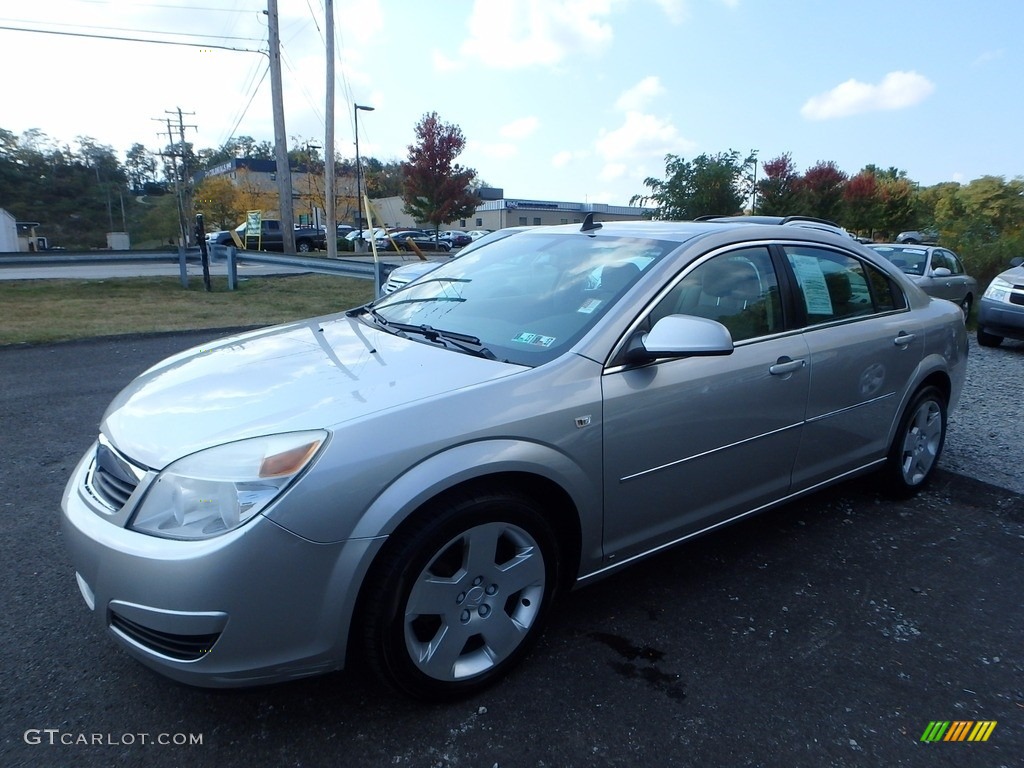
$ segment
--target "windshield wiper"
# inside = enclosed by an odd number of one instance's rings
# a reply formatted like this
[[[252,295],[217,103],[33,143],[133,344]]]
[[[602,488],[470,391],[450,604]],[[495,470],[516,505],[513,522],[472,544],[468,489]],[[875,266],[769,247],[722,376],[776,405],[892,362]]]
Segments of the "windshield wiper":
[[[358,317],[362,315],[369,315],[372,320],[380,327],[388,326],[389,322],[373,307],[373,302],[345,311],[345,317]]]
[[[388,320],[376,310],[371,303],[349,310],[345,313],[347,317],[357,317],[363,315],[368,315],[378,327],[396,333],[406,334],[411,333],[423,336],[430,342],[442,344],[485,359],[496,360],[496,356],[486,347],[482,343],[480,339],[474,336],[457,332],[436,329],[426,324],[411,324]]]
[[[493,360],[497,359],[493,352],[483,345],[480,339],[474,336],[457,332],[437,329],[425,324],[418,325],[389,321],[385,321],[388,327],[404,333],[412,333],[420,335],[434,343],[440,343],[478,357]]]

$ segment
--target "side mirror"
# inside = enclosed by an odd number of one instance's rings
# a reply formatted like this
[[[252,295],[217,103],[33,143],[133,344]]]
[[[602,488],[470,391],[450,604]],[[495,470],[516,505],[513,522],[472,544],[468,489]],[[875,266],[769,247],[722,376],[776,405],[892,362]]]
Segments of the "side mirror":
[[[950,269],[945,267],[939,267],[932,270],[931,275],[938,278],[947,277],[952,274]]]
[[[1024,264],[1024,257],[1016,257],[1010,260],[1010,267],[1018,267]]]
[[[635,337],[626,353],[626,363],[641,364],[663,358],[727,355],[732,353],[734,348],[730,333],[724,325],[709,319],[685,315],[669,315],[658,321],[649,333]]]

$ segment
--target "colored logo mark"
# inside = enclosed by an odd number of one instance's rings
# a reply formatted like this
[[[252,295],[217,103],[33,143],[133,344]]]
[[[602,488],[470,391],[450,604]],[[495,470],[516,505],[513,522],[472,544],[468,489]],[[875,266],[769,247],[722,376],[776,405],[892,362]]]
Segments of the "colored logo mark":
[[[968,741],[988,741],[998,721],[931,721],[921,737],[921,742],[955,741],[959,742]]]

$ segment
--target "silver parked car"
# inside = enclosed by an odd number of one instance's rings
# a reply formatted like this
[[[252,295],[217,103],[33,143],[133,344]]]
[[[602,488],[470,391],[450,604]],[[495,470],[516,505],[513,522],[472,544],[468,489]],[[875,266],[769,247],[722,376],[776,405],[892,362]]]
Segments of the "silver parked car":
[[[908,275],[929,295],[952,301],[960,306],[965,316],[969,316],[978,292],[977,280],[967,273],[959,257],[951,250],[937,246],[890,244],[875,244],[868,246],[886,258]]]
[[[399,691],[419,698],[444,699],[475,692],[503,675],[526,655],[562,593],[666,548],[843,479],[873,472],[897,495],[924,487],[939,461],[948,419],[965,381],[967,345],[963,314],[949,302],[932,300],[891,263],[845,236],[807,228],[731,222],[594,222],[517,233],[444,263],[422,279],[360,308],[226,338],[171,357],[146,371],[117,395],[65,489],[62,522],[78,586],[95,621],[134,658],[176,680],[204,686],[254,685],[327,672],[358,660]]]
[[[982,346],[993,347],[999,346],[1005,337],[1024,341],[1024,258],[1016,257],[1010,261],[1010,268],[996,276],[988,286],[979,303],[977,334],[978,343]]]

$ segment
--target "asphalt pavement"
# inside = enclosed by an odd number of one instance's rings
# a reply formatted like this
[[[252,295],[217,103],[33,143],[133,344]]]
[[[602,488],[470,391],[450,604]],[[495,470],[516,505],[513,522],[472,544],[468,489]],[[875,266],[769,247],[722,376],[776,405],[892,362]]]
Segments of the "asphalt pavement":
[[[931,488],[913,501],[895,503],[877,495],[866,480],[855,481],[697,540],[567,596],[531,657],[498,686],[472,699],[443,706],[424,706],[395,697],[354,671],[252,690],[209,691],[177,685],[141,667],[113,644],[90,619],[61,540],[58,518],[61,493],[75,463],[94,438],[104,408],[120,387],[152,362],[222,333],[203,332],[0,348],[0,481],[4,551],[0,566],[3,685],[0,701],[0,766],[474,766],[1018,766],[1024,764],[1024,496],[975,478],[940,470]],[[921,741],[934,721],[995,722],[987,742]]]

